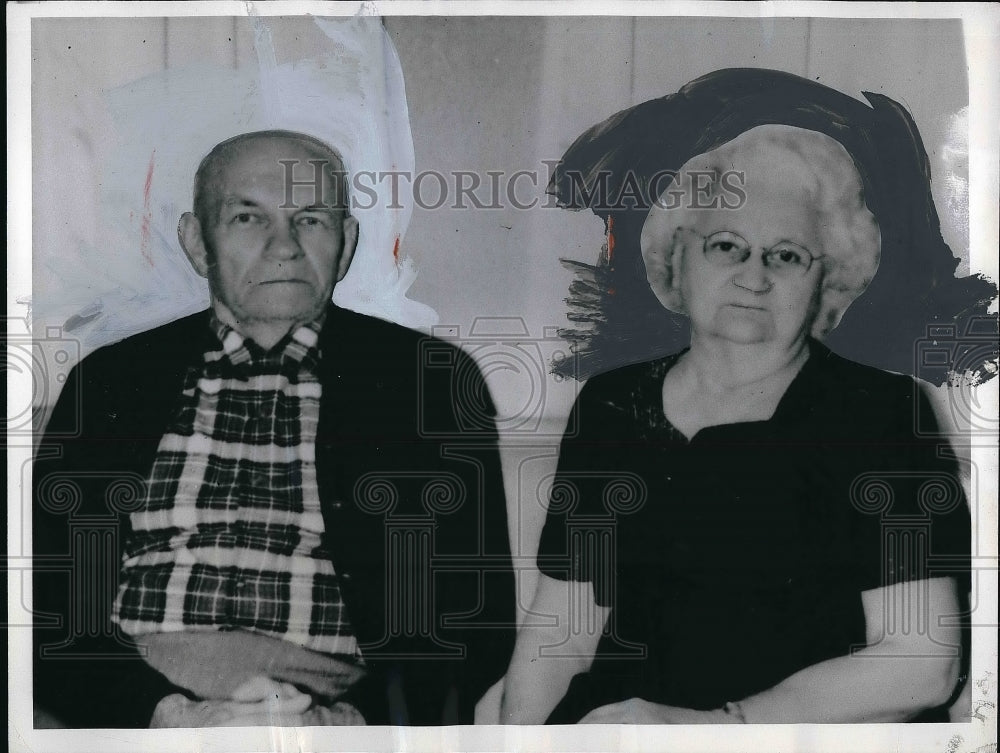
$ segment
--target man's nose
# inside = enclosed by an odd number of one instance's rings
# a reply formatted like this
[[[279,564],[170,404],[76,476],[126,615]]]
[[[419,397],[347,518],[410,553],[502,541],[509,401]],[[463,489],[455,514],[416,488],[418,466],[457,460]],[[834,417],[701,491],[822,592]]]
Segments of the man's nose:
[[[269,238],[266,250],[271,257],[279,259],[291,259],[304,254],[299,242],[295,225],[291,223],[278,223]]]
[[[764,264],[763,255],[759,253],[752,253],[745,261],[739,265],[733,281],[736,286],[757,294],[761,294],[769,292],[773,286],[773,282],[770,269]]]

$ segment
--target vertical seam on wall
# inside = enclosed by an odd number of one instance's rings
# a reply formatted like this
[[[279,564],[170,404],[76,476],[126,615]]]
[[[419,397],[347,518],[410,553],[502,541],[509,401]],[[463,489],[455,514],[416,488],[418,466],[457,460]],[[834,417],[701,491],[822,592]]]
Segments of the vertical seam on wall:
[[[238,23],[240,19],[238,16],[233,16],[232,21],[232,33],[233,66],[234,70],[238,69],[239,65],[238,34]]]
[[[635,72],[636,62],[636,45],[637,23],[637,18],[633,15],[630,20],[630,48],[628,66],[629,64],[629,101],[634,104],[635,102],[635,84],[636,76]]]
[[[807,28],[806,28],[805,51],[805,60],[804,65],[805,77],[811,80],[812,78],[810,66],[811,65],[812,55],[811,45],[812,41],[812,28],[813,20],[811,17],[806,19]]]
[[[164,17],[163,22],[163,69],[166,70],[170,68],[169,51],[169,25],[170,21],[169,17]]]

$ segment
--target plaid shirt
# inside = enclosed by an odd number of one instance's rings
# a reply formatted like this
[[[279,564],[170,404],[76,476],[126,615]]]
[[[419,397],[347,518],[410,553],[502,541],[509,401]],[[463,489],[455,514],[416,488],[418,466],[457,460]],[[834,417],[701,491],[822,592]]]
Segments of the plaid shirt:
[[[330,557],[322,545],[324,529],[316,478],[315,442],[322,385],[317,377],[319,323],[301,326],[267,352],[213,317],[212,325],[222,347],[205,353],[201,367],[189,369],[176,417],[160,442],[149,479],[146,504],[130,516],[133,531],[126,545],[114,617],[126,633],[135,636],[176,631],[240,629],[278,637],[315,651],[360,657]]]

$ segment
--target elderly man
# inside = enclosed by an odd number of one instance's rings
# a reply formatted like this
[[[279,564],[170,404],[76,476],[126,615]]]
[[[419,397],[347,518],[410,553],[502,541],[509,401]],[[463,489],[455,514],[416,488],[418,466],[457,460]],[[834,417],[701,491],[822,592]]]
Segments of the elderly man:
[[[38,717],[69,727],[203,726],[269,724],[443,724],[471,722],[478,697],[502,674],[513,644],[514,596],[504,500],[490,399],[478,371],[464,354],[443,343],[330,304],[332,289],[347,273],[358,238],[358,223],[348,212],[347,181],[340,155],[316,138],[283,130],[243,134],[218,144],[202,162],[195,178],[194,212],[182,215],[178,236],[195,269],[210,281],[211,309],[99,350],[74,369],[56,405],[34,467],[35,636],[34,689]]]

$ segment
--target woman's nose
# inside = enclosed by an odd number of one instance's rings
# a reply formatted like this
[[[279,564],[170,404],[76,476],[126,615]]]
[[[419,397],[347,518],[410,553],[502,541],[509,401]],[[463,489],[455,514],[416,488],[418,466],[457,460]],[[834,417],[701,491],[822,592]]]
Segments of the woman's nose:
[[[762,255],[752,253],[745,261],[738,266],[736,274],[732,280],[736,286],[757,294],[761,294],[769,292],[773,286],[770,270],[765,266]]]

